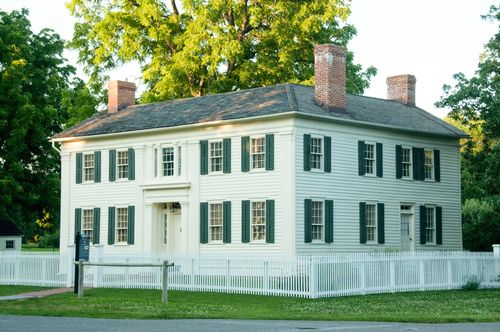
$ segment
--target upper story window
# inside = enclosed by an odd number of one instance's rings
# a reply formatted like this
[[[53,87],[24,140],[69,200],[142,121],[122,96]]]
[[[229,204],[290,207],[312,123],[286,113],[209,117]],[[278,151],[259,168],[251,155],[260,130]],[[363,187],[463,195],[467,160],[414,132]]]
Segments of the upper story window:
[[[209,204],[210,211],[209,226],[209,238],[210,242],[221,242],[223,239],[223,208],[222,203],[215,203],[213,204]]]
[[[126,208],[117,208],[116,211],[116,235],[115,233],[117,243],[127,243],[128,239],[128,208],[124,207]]]
[[[430,207],[426,206],[425,208],[426,214],[426,222],[425,235],[426,243],[429,243],[434,244],[436,239],[436,216],[435,212],[436,208],[434,207]]]
[[[264,169],[265,167],[265,138],[263,137],[258,137],[254,138],[251,138],[251,168],[254,169]]]
[[[117,159],[118,179],[128,179],[129,175],[129,167],[128,162],[129,164],[128,157],[128,152],[129,151],[126,150],[122,151],[118,151],[117,154]]]
[[[410,178],[412,173],[412,149],[403,147],[401,150],[402,166],[402,177],[405,178]]]
[[[215,173],[222,172],[223,164],[223,144],[221,139],[220,141],[216,141],[210,142],[210,146],[209,151],[210,154],[209,159],[209,168],[211,173]]]
[[[83,171],[84,169],[84,181],[94,181],[95,169],[95,165],[94,161],[95,161],[94,157],[94,153],[90,153],[92,154],[84,154]]]
[[[375,144],[365,143],[365,152],[364,156],[365,162],[365,174],[374,175],[375,173]]]
[[[434,151],[425,149],[424,154],[424,179],[427,180],[433,180],[434,178],[434,161],[433,163],[434,157]]]
[[[91,238],[92,238],[94,219],[94,210],[92,209],[83,209],[82,212],[83,215],[81,227],[81,235],[83,236],[87,236]]]
[[[324,228],[323,201],[312,201],[311,205],[312,205],[311,225],[312,227],[312,240],[315,241],[323,241]]]
[[[377,223],[376,204],[372,204],[368,203],[366,205],[365,211],[366,233],[366,238],[367,242],[376,242],[377,240]]]
[[[323,139],[319,137],[311,137],[310,143],[311,141],[310,147],[311,155],[310,157],[311,169],[322,170],[323,166]]]
[[[251,231],[251,237],[252,241],[260,242],[266,240],[266,201],[257,201],[251,203],[251,223],[250,227]]]
[[[174,147],[166,147],[162,149],[162,162],[163,176],[173,176],[175,168],[174,167]]]

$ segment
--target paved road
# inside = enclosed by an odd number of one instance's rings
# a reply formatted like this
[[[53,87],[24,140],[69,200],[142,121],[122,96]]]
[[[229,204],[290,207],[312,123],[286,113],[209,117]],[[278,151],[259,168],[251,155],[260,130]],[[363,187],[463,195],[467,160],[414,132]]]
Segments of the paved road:
[[[110,332],[115,331],[131,332],[152,331],[177,331],[196,332],[201,331],[205,332],[226,331],[251,332],[258,331],[262,332],[269,331],[287,332],[328,331],[383,332],[410,331],[467,332],[500,332],[500,323],[430,324],[414,324],[371,322],[332,322],[310,321],[262,321],[240,320],[121,320],[82,318],[36,317],[26,316],[6,316],[0,315],[0,332],[7,332],[48,332],[87,331],[91,332],[102,331]]]

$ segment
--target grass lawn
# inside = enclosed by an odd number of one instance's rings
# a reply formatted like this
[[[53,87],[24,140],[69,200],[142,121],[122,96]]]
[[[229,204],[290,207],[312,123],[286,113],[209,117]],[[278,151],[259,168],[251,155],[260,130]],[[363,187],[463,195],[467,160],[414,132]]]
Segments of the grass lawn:
[[[22,251],[28,251],[32,252],[34,251],[53,252],[58,252],[59,250],[59,248],[42,248],[38,247],[38,244],[35,244],[31,243],[29,244],[23,244],[21,248]]]
[[[85,298],[79,301],[74,293],[56,295],[44,298],[12,301],[0,301],[0,313],[6,314],[90,317],[142,319],[166,319],[199,318],[312,320],[349,320],[372,321],[425,322],[429,323],[442,322],[483,322],[500,321],[500,289],[469,291],[442,291],[387,294],[333,298],[313,300],[308,299],[196,292],[169,291],[169,304],[161,304],[161,294],[159,290],[91,289],[85,291]]]
[[[0,286],[0,296],[5,296],[18,294],[37,291],[42,290],[50,289],[51,288],[32,286],[26,286],[10,285],[8,286]]]

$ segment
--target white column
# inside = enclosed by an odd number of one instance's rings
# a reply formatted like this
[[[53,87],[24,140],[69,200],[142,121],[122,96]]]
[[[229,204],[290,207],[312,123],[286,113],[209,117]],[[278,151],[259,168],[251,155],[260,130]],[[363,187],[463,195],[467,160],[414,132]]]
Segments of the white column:
[[[276,233],[277,241],[282,241],[283,249],[283,254],[287,256],[294,256],[296,253],[296,224],[295,215],[296,217],[295,205],[295,149],[294,136],[292,131],[282,133],[278,136],[281,142],[276,142],[278,147],[277,151],[280,151],[281,164],[283,168],[281,171],[283,188],[281,198],[282,220],[275,220],[281,224],[282,234]],[[279,196],[275,199],[280,200]]]
[[[188,225],[189,215],[189,206],[188,202],[180,202],[181,208],[181,230],[180,228],[181,233],[180,237],[182,242],[181,251],[182,254],[190,253],[194,252],[194,247],[193,249],[190,240],[192,243],[193,239],[189,239],[188,235],[193,234],[189,224]]]
[[[73,243],[72,233],[71,236],[69,232],[70,228],[69,226],[71,219],[70,204],[71,168],[72,170],[71,163],[70,154],[62,151],[61,156],[61,194],[60,217],[60,250],[63,254],[68,244]]]
[[[153,204],[149,203],[145,203],[144,205],[142,222],[143,220],[142,231],[142,251],[146,253],[150,253],[156,250],[155,249],[153,243],[154,243],[153,225],[154,216],[153,215]]]

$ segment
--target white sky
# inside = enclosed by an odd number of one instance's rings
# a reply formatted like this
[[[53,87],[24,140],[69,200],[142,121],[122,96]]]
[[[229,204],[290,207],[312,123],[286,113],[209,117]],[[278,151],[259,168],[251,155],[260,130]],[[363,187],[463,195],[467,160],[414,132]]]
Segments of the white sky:
[[[436,109],[433,105],[442,94],[442,84],[453,84],[452,75],[458,72],[464,72],[468,77],[474,73],[484,45],[494,34],[497,28],[495,24],[482,20],[480,16],[487,13],[490,5],[496,3],[491,0],[352,0],[352,13],[348,21],[356,27],[358,32],[348,47],[355,55],[355,62],[360,63],[365,67],[372,65],[378,69],[378,73],[365,95],[382,98],[386,98],[386,76],[401,74],[413,74],[417,77],[416,98],[418,106],[440,117],[444,117],[448,110]],[[0,10],[9,12],[14,9],[29,8],[33,32],[37,32],[44,27],[51,28],[68,41],[72,36],[74,20],[65,6],[66,0],[0,0]],[[128,65],[110,73],[111,79],[126,79],[140,83],[135,79],[141,75],[137,65]],[[66,51],[65,55],[72,64],[76,65],[76,51]]]

